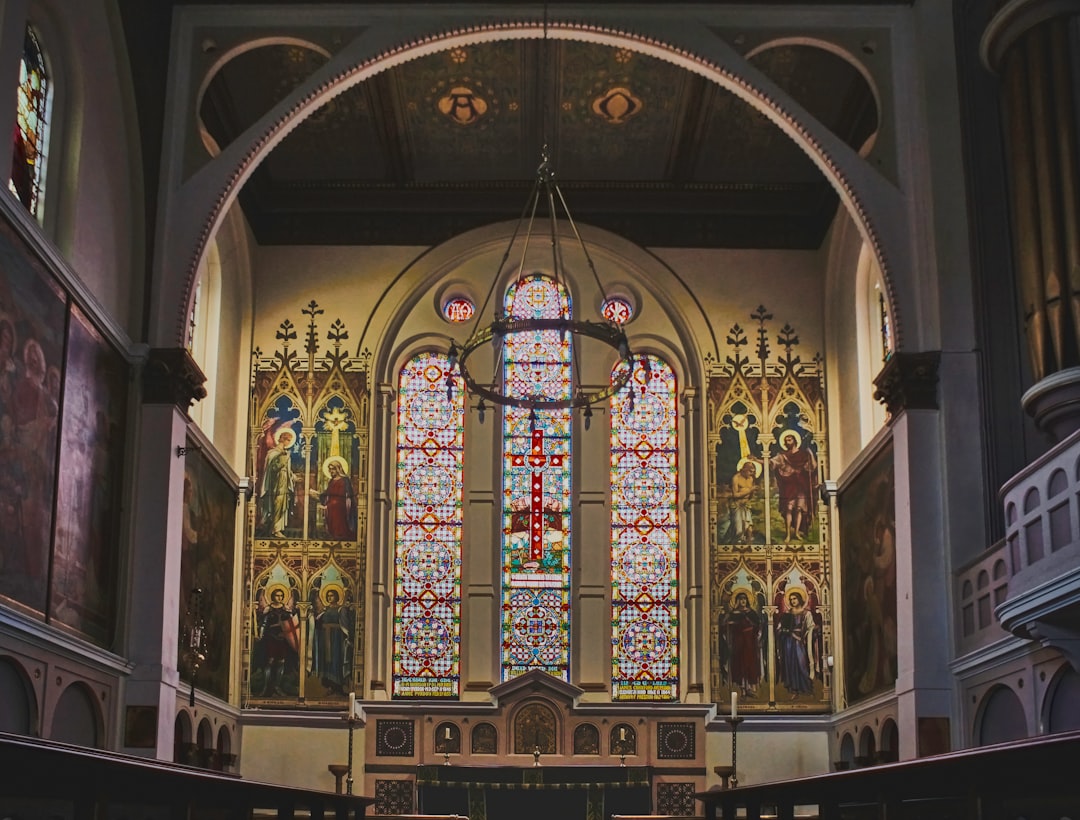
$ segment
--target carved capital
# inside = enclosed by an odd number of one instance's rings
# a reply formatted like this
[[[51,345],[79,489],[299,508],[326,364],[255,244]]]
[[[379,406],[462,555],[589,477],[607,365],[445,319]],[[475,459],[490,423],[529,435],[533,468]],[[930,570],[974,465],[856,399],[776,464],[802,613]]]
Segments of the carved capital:
[[[894,417],[903,410],[924,409],[938,409],[937,388],[939,377],[940,351],[912,353],[897,352],[892,355],[882,370],[874,380],[875,389],[874,398],[884,404],[890,416]]]
[[[187,350],[183,348],[155,348],[150,351],[149,358],[143,369],[143,402],[150,404],[173,404],[186,415],[193,403],[208,395],[204,385],[206,377]]]

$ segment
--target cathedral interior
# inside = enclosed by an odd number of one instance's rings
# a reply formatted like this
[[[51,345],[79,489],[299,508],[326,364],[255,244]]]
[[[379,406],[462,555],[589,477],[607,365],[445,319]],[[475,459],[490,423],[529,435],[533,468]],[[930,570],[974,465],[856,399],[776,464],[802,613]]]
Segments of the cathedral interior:
[[[10,139],[10,180],[0,211],[0,738],[33,738],[309,790],[365,794],[377,815],[456,814],[483,820],[519,812],[522,777],[541,768],[564,788],[544,812],[698,816],[700,792],[888,764],[1080,730],[1080,12],[1057,0],[870,0],[652,3],[248,2],[10,0],[0,3],[0,108]]]

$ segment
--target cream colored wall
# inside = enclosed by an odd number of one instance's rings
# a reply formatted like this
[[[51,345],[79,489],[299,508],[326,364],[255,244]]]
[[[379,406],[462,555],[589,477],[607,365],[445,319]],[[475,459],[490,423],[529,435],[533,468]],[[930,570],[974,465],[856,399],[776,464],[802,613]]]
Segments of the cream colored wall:
[[[326,767],[330,764],[346,764],[348,757],[348,732],[346,722],[335,715],[322,721],[320,726],[249,725],[244,728],[241,760],[243,779],[334,792],[335,779]],[[355,729],[354,734],[354,793],[359,794],[363,791],[357,784],[362,784],[364,760],[364,729]]]
[[[755,732],[744,723],[739,730],[737,744],[737,776],[740,786],[819,774],[830,771],[828,724],[822,723],[801,731],[777,731]],[[714,766],[731,764],[731,734],[729,730],[709,732],[706,750],[709,788],[722,785],[721,778],[712,771]]]
[[[240,208],[234,205],[217,235],[217,263],[219,267],[215,302],[211,307],[217,310],[211,321],[217,328],[215,343],[207,358],[212,358],[212,367],[203,365],[209,380],[206,385],[208,395],[200,404],[198,410],[209,424],[210,434],[215,446],[239,476],[247,475],[247,418],[251,365],[251,342],[253,318],[252,267],[251,255],[254,242]]]

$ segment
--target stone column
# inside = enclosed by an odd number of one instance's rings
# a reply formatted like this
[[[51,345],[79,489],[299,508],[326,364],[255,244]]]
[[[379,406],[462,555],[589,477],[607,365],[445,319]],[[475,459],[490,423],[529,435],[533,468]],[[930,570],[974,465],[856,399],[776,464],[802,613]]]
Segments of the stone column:
[[[1040,428],[1059,440],[1080,427],[1080,177],[1075,62],[1080,56],[1080,27],[1076,4],[1067,0],[1011,0],[994,16],[983,35],[981,49],[985,65],[999,76],[1002,120],[1005,140],[1014,263],[1032,371],[1037,383],[1024,397],[1023,404]]]
[[[186,446],[188,410],[194,401],[205,397],[204,376],[186,349],[153,349],[142,373],[142,403],[138,443],[135,449],[134,514],[130,576],[131,597],[128,621],[127,654],[134,667],[125,687],[125,721],[152,708],[156,716],[155,745],[151,748],[124,748],[126,752],[166,760],[173,759],[174,726],[179,688],[178,649],[179,620],[185,603],[180,600],[180,577],[184,460],[180,449]]]
[[[897,678],[895,687],[900,738],[900,759],[909,759],[950,750],[952,679],[948,665],[951,651],[950,628],[950,562],[946,543],[943,496],[942,431],[938,400],[938,374],[941,356],[938,352],[907,353],[895,352],[875,381],[875,397],[884,403],[890,415],[894,457],[896,514]]]

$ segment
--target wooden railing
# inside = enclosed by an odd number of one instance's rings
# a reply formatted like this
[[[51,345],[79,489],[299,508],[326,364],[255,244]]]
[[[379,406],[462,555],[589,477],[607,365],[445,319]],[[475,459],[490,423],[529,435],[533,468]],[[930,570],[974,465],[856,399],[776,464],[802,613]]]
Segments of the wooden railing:
[[[332,817],[336,820],[352,820],[363,815],[374,798],[301,789],[257,782],[186,766],[0,733],[0,818],[65,818],[69,820],[134,817],[221,820],[243,820],[257,816],[287,820],[301,814],[316,820]]]
[[[719,789],[697,794],[708,820],[744,818],[751,820],[767,817],[789,820],[796,817],[816,817],[826,820],[1015,820],[1080,820],[1080,732],[1071,732],[867,768],[726,790]]]

